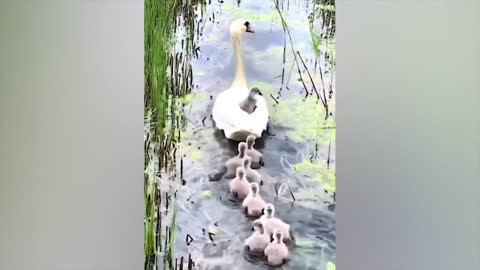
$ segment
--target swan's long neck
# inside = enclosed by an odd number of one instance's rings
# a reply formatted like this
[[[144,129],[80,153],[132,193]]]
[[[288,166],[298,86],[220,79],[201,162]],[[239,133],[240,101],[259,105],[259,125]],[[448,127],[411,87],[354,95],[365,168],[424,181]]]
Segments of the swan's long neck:
[[[235,53],[236,63],[236,71],[234,80],[232,84],[232,88],[234,87],[247,88],[247,84],[244,71],[243,61],[241,53],[240,44],[240,36],[237,34],[232,37],[233,41],[233,45]]]

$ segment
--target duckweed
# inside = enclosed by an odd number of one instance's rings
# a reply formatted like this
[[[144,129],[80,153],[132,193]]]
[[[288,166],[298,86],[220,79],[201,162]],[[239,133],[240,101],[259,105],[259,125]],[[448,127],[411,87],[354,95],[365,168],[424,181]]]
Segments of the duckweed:
[[[290,139],[296,142],[301,142],[313,139],[316,139],[323,143],[328,142],[328,140],[321,140],[321,136],[325,135],[326,128],[331,121],[324,121],[326,111],[322,104],[314,97],[309,96],[309,97],[302,101],[297,98],[293,98],[284,100],[278,104],[272,112],[271,117],[272,121],[282,126],[289,128],[287,132],[289,139]]]
[[[190,153],[190,158],[195,161],[198,161],[202,159],[203,155],[203,153],[199,150],[195,150]]]
[[[327,270],[335,270],[336,268],[335,264],[331,262],[327,262]]]
[[[206,199],[212,197],[212,195],[211,191],[207,190],[203,191],[199,194],[199,196],[201,199]]]

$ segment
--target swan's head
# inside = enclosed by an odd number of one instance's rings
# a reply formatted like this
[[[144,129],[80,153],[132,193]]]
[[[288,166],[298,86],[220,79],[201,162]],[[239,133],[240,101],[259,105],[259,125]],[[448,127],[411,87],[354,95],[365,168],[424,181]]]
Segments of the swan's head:
[[[247,148],[247,144],[244,142],[240,142],[238,145],[238,149],[240,157],[243,157],[245,154],[245,152]]]
[[[263,233],[264,232],[264,228],[263,224],[260,220],[257,220],[253,221],[253,226],[254,230],[260,233]]]
[[[245,179],[245,169],[242,167],[238,167],[236,170],[236,176],[241,180]]]
[[[249,184],[251,185],[251,190],[253,195],[257,195],[259,191],[259,184],[254,182],[254,183]]]
[[[250,99],[252,99],[256,100],[257,98],[257,96],[262,96],[262,94],[258,88],[257,87],[253,87],[250,91],[249,96]]]
[[[265,206],[265,213],[268,218],[270,218],[274,216],[275,209],[274,208],[273,204],[270,204],[270,203]]]
[[[277,243],[281,243],[283,239],[283,235],[280,229],[276,229],[273,234],[274,241],[279,242]]]
[[[250,157],[246,155],[245,155],[243,159],[243,167],[246,169],[250,168],[251,164],[251,157]]]
[[[253,135],[249,135],[246,140],[247,147],[248,149],[252,149],[253,145],[254,147],[256,137]]]
[[[246,32],[250,33],[254,33],[254,31],[250,22],[244,19],[238,19],[234,21],[233,21],[230,26],[230,32],[231,36],[238,36]]]

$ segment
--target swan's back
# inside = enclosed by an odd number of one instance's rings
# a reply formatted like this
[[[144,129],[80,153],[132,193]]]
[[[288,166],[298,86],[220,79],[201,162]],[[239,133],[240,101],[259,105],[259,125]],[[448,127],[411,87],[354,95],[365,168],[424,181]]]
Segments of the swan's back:
[[[216,98],[212,110],[212,115],[217,128],[223,130],[227,138],[239,141],[245,141],[249,135],[253,135],[256,137],[260,137],[266,128],[268,121],[268,110],[266,102],[262,96],[258,96],[257,101],[257,107],[253,113],[249,114],[240,108],[240,103],[248,97],[249,92],[248,88],[237,88],[233,87],[221,92]]]

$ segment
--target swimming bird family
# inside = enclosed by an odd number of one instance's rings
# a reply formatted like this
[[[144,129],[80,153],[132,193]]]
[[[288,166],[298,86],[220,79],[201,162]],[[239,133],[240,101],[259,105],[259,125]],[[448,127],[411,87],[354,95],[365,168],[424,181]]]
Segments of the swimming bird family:
[[[252,235],[246,239],[244,244],[248,252],[262,254],[265,258],[267,263],[272,266],[277,266],[286,262],[288,255],[288,248],[285,244],[292,241],[290,226],[275,215],[275,208],[273,204],[265,202],[260,193],[260,186],[264,184],[261,174],[256,170],[264,166],[262,153],[254,148],[256,138],[260,137],[267,128],[269,114],[267,104],[259,88],[255,87],[248,90],[240,47],[242,33],[254,33],[249,21],[240,19],[234,21],[230,26],[230,33],[232,37],[236,61],[236,69],[235,78],[230,88],[222,92],[216,97],[212,110],[212,116],[217,128],[223,131],[227,138],[238,142],[238,154],[226,161],[224,178],[231,178],[229,185],[229,191],[236,199],[242,201],[242,208],[248,216],[258,218],[252,223],[254,231]]]
[[[247,251],[253,254],[264,256],[268,264],[272,266],[278,266],[287,262],[288,252],[288,248],[286,244],[292,242],[293,238],[288,224],[275,215],[275,208],[273,204],[265,202],[260,193],[261,174],[255,169],[251,169],[251,162],[252,158],[245,152],[247,144],[241,141],[238,148],[239,154],[226,161],[225,165],[228,169],[226,176],[229,176],[228,172],[235,170],[235,177],[229,181],[230,192],[234,198],[241,201],[241,207],[249,217],[257,218],[252,224],[254,230],[251,236],[246,239],[244,244]],[[252,143],[252,148],[250,148],[250,153],[261,153],[254,148]],[[255,141],[254,135],[249,135],[246,140],[249,141]]]

